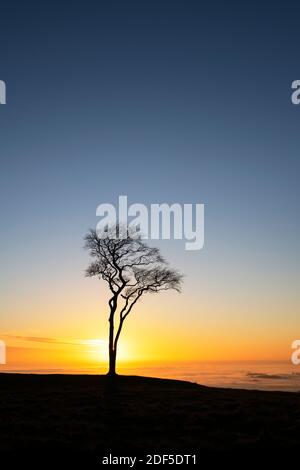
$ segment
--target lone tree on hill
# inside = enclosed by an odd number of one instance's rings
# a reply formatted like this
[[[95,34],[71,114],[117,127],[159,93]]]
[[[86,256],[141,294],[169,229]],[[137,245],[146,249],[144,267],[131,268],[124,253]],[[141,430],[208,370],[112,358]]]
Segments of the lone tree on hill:
[[[158,249],[149,247],[136,232],[131,232],[127,228],[121,237],[116,238],[116,233],[120,233],[121,228],[117,225],[115,230],[110,229],[100,234],[93,230],[89,231],[85,238],[85,246],[93,260],[86,271],[86,276],[91,277],[96,276],[107,282],[112,295],[108,301],[109,307],[109,376],[116,376],[116,362],[118,342],[125,320],[139,299],[146,293],[155,293],[172,289],[180,291],[183,276],[176,271],[167,267],[167,263],[161,255]],[[118,322],[115,321],[118,315]]]

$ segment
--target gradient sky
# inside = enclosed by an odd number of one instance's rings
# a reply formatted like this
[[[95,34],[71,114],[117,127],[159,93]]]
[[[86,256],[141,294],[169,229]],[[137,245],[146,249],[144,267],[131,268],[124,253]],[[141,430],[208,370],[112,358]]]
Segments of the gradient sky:
[[[300,36],[298,2],[216,2],[152,1],[118,1],[64,5],[59,2],[11,2],[1,6],[0,49],[0,78],[7,83],[7,106],[0,106],[1,277],[0,282],[1,310],[0,336],[16,351],[11,364],[22,364],[20,350],[27,365],[50,364],[54,361],[75,365],[80,359],[83,339],[106,339],[107,323],[106,290],[102,282],[83,278],[89,258],[82,248],[85,230],[96,225],[95,207],[102,202],[116,203],[119,194],[127,194],[130,203],[205,203],[205,249],[197,253],[185,251],[182,242],[159,242],[159,246],[170,263],[186,274],[183,294],[170,293],[145,298],[128,321],[121,346],[123,360],[289,359],[291,342],[300,335],[299,297],[299,156],[300,106],[291,105],[291,81],[300,78],[299,50]],[[36,349],[50,353],[42,360],[36,360]],[[26,362],[23,348],[28,348]],[[74,338],[76,346],[68,344]]]

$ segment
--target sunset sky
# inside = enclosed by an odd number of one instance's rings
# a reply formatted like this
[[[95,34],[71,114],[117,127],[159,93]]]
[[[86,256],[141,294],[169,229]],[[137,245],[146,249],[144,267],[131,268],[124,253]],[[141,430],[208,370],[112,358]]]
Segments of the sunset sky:
[[[291,82],[300,78],[299,57],[299,19],[282,2],[263,7],[257,2],[247,2],[228,9],[224,2],[214,2],[214,8],[199,2],[168,1],[122,2],[86,2],[84,11],[76,2],[71,9],[55,2],[23,4],[16,10],[7,4],[1,6],[0,53],[0,78],[7,84],[7,105],[0,105],[0,188],[1,222],[0,337],[8,346],[7,365],[1,369],[61,369],[103,366],[107,361],[108,293],[104,282],[83,277],[89,260],[83,248],[83,238],[87,230],[97,225],[96,208],[99,203],[117,203],[119,195],[127,195],[130,203],[205,203],[205,248],[199,252],[185,251],[183,241],[160,241],[152,244],[159,247],[170,264],[185,274],[183,293],[170,292],[146,297],[139,303],[126,322],[120,344],[121,364],[157,362],[240,360],[290,360],[292,341],[300,337],[299,294],[299,152],[300,108],[291,104]]]

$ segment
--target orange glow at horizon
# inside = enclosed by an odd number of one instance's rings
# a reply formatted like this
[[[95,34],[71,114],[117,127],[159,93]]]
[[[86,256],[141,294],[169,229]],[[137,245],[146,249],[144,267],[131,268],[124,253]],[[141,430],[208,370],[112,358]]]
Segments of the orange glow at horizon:
[[[244,337],[239,340],[227,337],[223,338],[219,335],[212,338],[199,335],[198,340],[192,335],[186,336],[182,334],[174,341],[174,336],[167,338],[163,329],[161,332],[140,336],[139,341],[135,341],[129,334],[121,340],[118,349],[118,365],[122,367],[134,364],[145,365],[149,363],[162,364],[174,364],[182,362],[211,361],[239,361],[286,360],[290,354],[290,350],[285,350],[285,343],[278,341],[277,354],[270,354],[274,345],[269,342],[263,344],[259,341],[256,345],[248,337],[248,340]],[[108,361],[108,341],[103,339],[58,339],[40,338],[36,341],[34,337],[26,339],[11,339],[7,337],[7,366],[0,366],[0,370],[69,369],[100,368],[106,369]]]
[[[233,302],[231,293],[226,292],[214,298],[209,291],[201,293],[201,301],[194,302],[196,294],[195,288],[189,290],[188,285],[186,294],[167,293],[157,296],[147,296],[126,319],[118,347],[118,364],[122,365],[155,363],[172,364],[184,361],[250,361],[289,360],[291,352],[291,343],[297,335],[296,325],[299,320],[295,312],[295,301],[282,305],[276,297],[254,299],[236,295]],[[40,293],[32,301],[23,304],[17,297],[14,306],[14,311],[22,314],[11,313],[9,322],[1,326],[0,337],[7,345],[7,366],[0,366],[0,370],[29,369],[57,369],[98,367],[106,369],[108,358],[108,319],[107,294],[102,284],[97,280],[82,285],[81,277],[78,281],[78,289],[64,284],[64,295],[57,295],[51,303],[44,304],[44,292]],[[286,311],[292,321],[288,322],[281,311]],[[194,291],[194,299],[190,294]]]

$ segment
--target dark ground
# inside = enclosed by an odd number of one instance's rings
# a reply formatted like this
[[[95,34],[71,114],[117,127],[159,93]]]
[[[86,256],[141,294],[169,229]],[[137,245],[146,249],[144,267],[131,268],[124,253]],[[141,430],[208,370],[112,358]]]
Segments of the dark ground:
[[[6,449],[53,450],[61,449],[80,450],[95,450],[100,453],[113,452],[117,453],[126,448],[127,455],[133,452],[198,452],[204,449],[300,448],[300,394],[281,392],[268,392],[210,388],[182,381],[122,376],[113,381],[104,376],[24,375],[0,374],[0,450]]]

